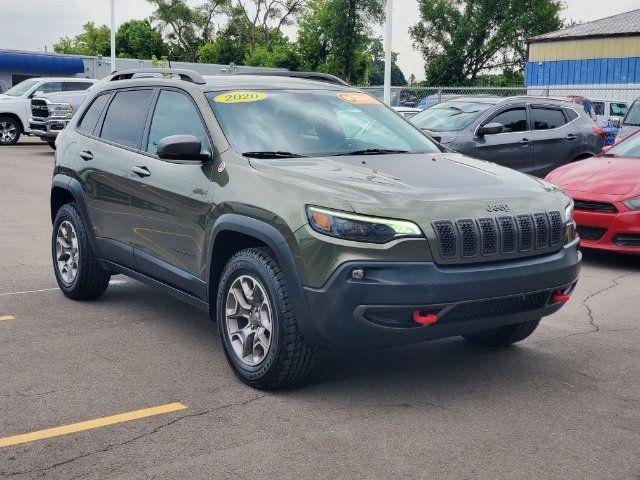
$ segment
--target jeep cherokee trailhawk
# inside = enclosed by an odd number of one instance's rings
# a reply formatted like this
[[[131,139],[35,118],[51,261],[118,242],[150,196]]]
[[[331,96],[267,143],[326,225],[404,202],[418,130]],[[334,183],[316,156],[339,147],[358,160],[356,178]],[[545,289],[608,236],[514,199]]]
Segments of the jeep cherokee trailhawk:
[[[237,377],[257,388],[273,388],[299,381],[309,370],[317,348],[403,344],[457,335],[475,343],[503,346],[524,339],[534,331],[542,317],[554,313],[568,300],[578,278],[581,257],[573,223],[571,199],[553,185],[497,165],[446,151],[378,100],[332,77],[319,74],[227,75],[207,77],[185,70],[123,71],[95,88],[59,138],[51,196],[53,266],[60,287],[67,297],[78,300],[99,297],[106,289],[112,274],[124,274],[155,286],[209,313],[217,322],[225,353]]]

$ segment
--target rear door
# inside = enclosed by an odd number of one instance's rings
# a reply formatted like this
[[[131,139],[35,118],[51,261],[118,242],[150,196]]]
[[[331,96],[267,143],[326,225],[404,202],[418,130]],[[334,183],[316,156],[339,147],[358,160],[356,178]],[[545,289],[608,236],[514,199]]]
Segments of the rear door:
[[[154,89],[128,89],[116,91],[112,94],[97,97],[78,124],[78,131],[87,135],[75,164],[85,191],[85,196],[93,228],[101,251],[106,258],[127,266],[134,266],[131,227],[131,193],[136,184],[131,177],[136,153],[141,147],[144,129],[154,93]],[[91,110],[98,101],[105,103],[104,110],[92,131],[89,131],[94,120],[89,121],[99,112]]]
[[[133,166],[138,173],[134,176],[135,187],[132,193],[132,228],[135,259],[140,270],[153,277],[204,299],[207,295],[204,269],[206,255],[205,230],[211,204],[207,199],[214,162],[210,161],[205,162],[189,160],[162,160],[156,154],[158,142],[167,136],[185,134],[194,135],[201,141],[201,152],[212,152],[212,144],[198,108],[188,93],[178,89],[162,88],[159,93],[147,128],[148,132],[142,147],[144,154],[138,155]]]
[[[580,127],[576,121],[571,120],[561,106],[551,105],[530,105],[530,112],[534,143],[533,154],[533,167],[531,173],[538,176],[543,176],[558,166],[571,162],[576,156],[580,147],[581,137]]]
[[[491,115],[480,124],[499,123],[504,126],[505,132],[491,135],[475,136],[476,157],[503,165],[524,172],[528,172],[532,169],[533,149],[532,133],[528,128],[526,104],[514,104],[502,109]]]

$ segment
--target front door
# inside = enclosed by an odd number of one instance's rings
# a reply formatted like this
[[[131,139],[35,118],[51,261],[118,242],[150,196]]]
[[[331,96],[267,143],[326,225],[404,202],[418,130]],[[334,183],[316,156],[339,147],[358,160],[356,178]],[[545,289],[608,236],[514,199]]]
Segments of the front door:
[[[532,133],[528,127],[526,105],[517,105],[508,107],[485,120],[482,125],[490,123],[498,123],[504,126],[504,132],[491,135],[475,136],[476,157],[527,173],[531,171],[533,158],[533,140]]]
[[[185,134],[193,135],[200,139],[203,151],[211,152],[211,143],[198,109],[188,94],[180,90],[164,89],[159,93],[149,127],[149,132],[142,150],[146,153],[138,155],[134,166],[136,170],[136,187],[132,199],[132,228],[135,259],[140,270],[149,275],[202,298],[206,298],[205,260],[206,256],[205,231],[207,218],[210,214],[210,202],[208,196],[214,162],[167,160],[160,159],[156,154],[158,142],[167,136]]]

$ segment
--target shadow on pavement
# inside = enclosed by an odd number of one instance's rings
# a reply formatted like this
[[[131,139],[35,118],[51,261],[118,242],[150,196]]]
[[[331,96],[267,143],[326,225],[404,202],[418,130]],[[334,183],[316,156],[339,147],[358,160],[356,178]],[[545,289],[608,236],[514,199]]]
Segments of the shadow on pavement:
[[[591,266],[613,268],[630,271],[636,270],[640,270],[640,256],[635,256],[626,254],[582,248],[583,258],[583,262]]]

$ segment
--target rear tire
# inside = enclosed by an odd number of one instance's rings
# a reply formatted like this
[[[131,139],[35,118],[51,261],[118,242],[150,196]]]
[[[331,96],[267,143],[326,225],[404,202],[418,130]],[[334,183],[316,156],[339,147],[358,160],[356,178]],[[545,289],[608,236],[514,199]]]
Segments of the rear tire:
[[[56,150],[56,146],[54,141],[47,141],[48,144],[50,148],[54,150],[54,151]]]
[[[316,352],[302,337],[291,307],[283,273],[272,252],[266,248],[249,248],[236,253],[228,262],[221,276],[217,294],[216,315],[219,332],[226,357],[234,372],[244,383],[258,389],[269,390],[294,384],[304,379],[311,369]]]
[[[0,146],[13,145],[17,143],[20,138],[22,131],[22,129],[19,121],[12,117],[0,116]]]
[[[506,346],[523,340],[530,336],[536,329],[542,319],[537,319],[519,323],[500,327],[493,329],[462,336],[471,343],[476,344],[495,347]]]
[[[110,273],[101,267],[90,245],[86,229],[81,217],[75,205],[71,203],[62,206],[56,216],[53,227],[52,242],[52,253],[54,270],[57,282],[64,295],[75,300],[83,300],[94,299],[102,295],[107,289],[110,278]]]

